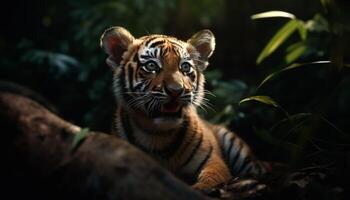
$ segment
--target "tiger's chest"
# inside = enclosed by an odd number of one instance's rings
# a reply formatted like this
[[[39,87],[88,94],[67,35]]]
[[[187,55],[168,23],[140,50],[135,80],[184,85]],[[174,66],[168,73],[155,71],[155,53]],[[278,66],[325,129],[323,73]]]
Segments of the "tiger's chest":
[[[150,155],[166,168],[178,176],[186,180],[192,180],[200,171],[203,166],[210,158],[214,154],[218,154],[219,148],[211,130],[203,126],[201,122],[190,119],[182,124],[181,128],[174,130],[170,130],[167,132],[155,133],[157,132],[148,132],[138,127],[134,121],[124,117],[120,117],[117,121],[118,131],[119,136],[131,143]]]

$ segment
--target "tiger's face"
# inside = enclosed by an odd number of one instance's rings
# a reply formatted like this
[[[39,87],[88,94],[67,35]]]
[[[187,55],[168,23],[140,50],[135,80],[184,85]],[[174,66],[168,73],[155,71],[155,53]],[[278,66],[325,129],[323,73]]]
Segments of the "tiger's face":
[[[119,27],[113,27],[105,31],[101,38],[101,44],[109,56],[106,63],[114,69],[114,87],[119,103],[123,103],[128,108],[141,112],[151,118],[157,119],[158,118],[181,118],[185,110],[189,107],[201,106],[204,94],[204,78],[202,71],[208,66],[208,59],[214,50],[215,44],[215,40],[213,34],[208,30],[204,30],[196,34],[186,42],[176,39],[177,38],[161,35],[150,35],[135,39],[126,29]]]

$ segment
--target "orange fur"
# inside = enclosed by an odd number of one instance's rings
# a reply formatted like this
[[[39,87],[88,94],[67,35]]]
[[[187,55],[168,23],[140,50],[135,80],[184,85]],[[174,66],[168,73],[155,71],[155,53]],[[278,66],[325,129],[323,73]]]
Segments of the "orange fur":
[[[258,174],[264,171],[260,163],[254,157],[247,145],[233,133],[228,131],[223,127],[211,124],[200,118],[197,113],[196,107],[201,104],[204,94],[204,78],[202,71],[206,68],[208,59],[215,47],[214,37],[210,31],[205,30],[194,35],[187,43],[172,37],[160,35],[151,35],[136,39],[122,27],[107,29],[101,39],[101,44],[109,55],[107,63],[114,67],[114,85],[118,106],[116,114],[115,127],[117,134],[151,155],[165,167],[198,189],[209,188],[229,180],[231,172],[235,173]]]

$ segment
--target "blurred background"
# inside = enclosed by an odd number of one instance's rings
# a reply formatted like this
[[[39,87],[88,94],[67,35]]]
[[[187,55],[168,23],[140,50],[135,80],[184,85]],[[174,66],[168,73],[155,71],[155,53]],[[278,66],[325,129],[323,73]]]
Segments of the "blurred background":
[[[109,132],[115,104],[111,86],[112,73],[105,63],[106,54],[99,48],[99,38],[106,28],[117,25],[125,27],[136,37],[155,33],[172,35],[185,40],[200,29],[209,28],[216,36],[216,50],[211,59],[210,65],[205,73],[207,80],[206,87],[216,96],[208,96],[213,107],[198,111],[206,118],[212,122],[225,124],[244,138],[263,159],[286,162],[294,169],[319,168],[332,175],[331,184],[317,185],[316,189],[339,187],[344,190],[348,189],[345,182],[350,176],[348,168],[350,164],[350,115],[349,36],[349,3],[345,0],[213,0],[77,0],[73,1],[63,0],[19,0],[9,2],[1,8],[0,61],[0,79],[18,83],[37,91],[54,105],[62,117],[81,126],[100,131]],[[335,198],[331,189],[325,191],[327,199]],[[277,10],[286,12],[270,12],[259,15],[254,14]]]

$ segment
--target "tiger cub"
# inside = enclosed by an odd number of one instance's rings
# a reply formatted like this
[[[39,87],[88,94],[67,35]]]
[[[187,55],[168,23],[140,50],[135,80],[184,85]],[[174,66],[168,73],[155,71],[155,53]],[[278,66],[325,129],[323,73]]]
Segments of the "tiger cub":
[[[215,48],[215,39],[213,33],[208,30],[203,30],[195,34],[186,42],[177,39],[173,37],[162,35],[149,35],[136,39],[125,29],[121,27],[112,27],[105,31],[101,38],[101,45],[108,55],[107,64],[112,68],[114,75],[114,90],[118,104],[114,123],[117,135],[135,145],[146,152],[179,177],[191,184],[197,189],[206,189],[229,180],[231,176],[259,175],[265,172],[266,168],[262,162],[256,160],[249,147],[232,132],[221,126],[211,124],[203,119],[197,114],[196,107],[201,106],[204,96],[204,80],[203,71],[208,65],[208,60]]]

